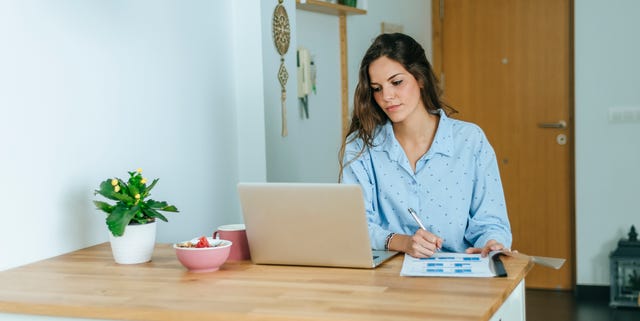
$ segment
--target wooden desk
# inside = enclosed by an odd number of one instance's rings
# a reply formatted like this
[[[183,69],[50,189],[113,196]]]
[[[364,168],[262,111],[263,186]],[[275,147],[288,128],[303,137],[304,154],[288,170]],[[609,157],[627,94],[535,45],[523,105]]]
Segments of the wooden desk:
[[[173,249],[167,244],[157,244],[152,262],[138,265],[118,265],[114,263],[108,242],[99,245],[6,271],[0,272],[0,313],[31,314],[64,317],[128,320],[186,320],[190,321],[207,320],[483,320],[489,320],[518,285],[522,286],[523,280],[533,263],[525,260],[510,258],[503,259],[509,276],[505,278],[416,278],[399,276],[403,256],[399,255],[374,270],[308,267],[255,265],[248,262],[228,262],[217,272],[199,274],[188,272],[177,260]]]

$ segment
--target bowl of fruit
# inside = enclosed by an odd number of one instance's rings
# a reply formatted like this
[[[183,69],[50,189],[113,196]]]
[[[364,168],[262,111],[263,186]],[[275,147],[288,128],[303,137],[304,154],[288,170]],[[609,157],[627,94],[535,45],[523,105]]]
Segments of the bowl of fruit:
[[[178,259],[182,265],[192,272],[208,272],[217,271],[226,261],[229,255],[232,243],[231,241],[202,236],[182,243],[177,243],[173,245]]]

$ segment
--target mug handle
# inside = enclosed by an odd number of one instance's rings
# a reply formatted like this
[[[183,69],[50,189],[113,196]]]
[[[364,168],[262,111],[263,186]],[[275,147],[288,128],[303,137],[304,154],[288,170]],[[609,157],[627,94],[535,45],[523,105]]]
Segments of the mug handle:
[[[213,235],[213,239],[219,239],[219,231],[215,230],[217,231],[214,231]]]

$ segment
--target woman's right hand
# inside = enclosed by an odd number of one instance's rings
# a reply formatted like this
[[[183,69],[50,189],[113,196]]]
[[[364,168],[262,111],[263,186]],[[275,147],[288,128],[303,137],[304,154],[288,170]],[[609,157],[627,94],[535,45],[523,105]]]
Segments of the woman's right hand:
[[[395,234],[389,245],[389,249],[406,253],[417,258],[424,258],[432,256],[435,253],[442,248],[443,240],[439,237],[432,233],[422,229],[418,229],[414,235],[410,236],[411,235]]]

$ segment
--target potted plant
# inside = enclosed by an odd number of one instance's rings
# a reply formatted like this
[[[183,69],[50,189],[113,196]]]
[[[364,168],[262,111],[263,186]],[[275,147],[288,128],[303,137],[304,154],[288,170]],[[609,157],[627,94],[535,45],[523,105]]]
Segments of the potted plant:
[[[109,178],[100,183],[99,188],[94,195],[98,194],[109,200],[115,201],[115,205],[97,200],[93,201],[97,209],[107,213],[106,223],[110,232],[109,236],[113,255],[116,262],[122,264],[132,264],[149,262],[155,245],[156,227],[156,218],[168,222],[166,217],[161,212],[179,212],[177,208],[164,201],[156,201],[152,199],[148,199],[150,192],[160,179],[154,179],[151,184],[147,186],[147,181],[142,175],[142,169],[133,172],[128,172],[130,178],[126,182],[119,178]]]

